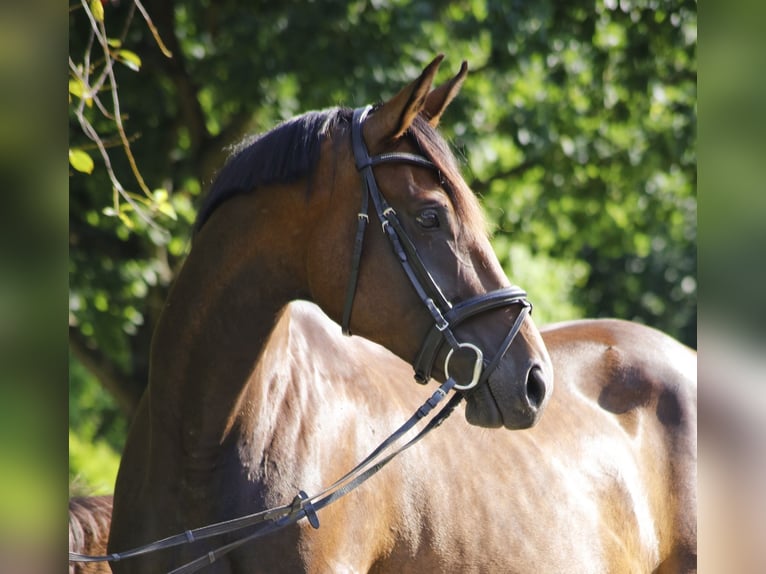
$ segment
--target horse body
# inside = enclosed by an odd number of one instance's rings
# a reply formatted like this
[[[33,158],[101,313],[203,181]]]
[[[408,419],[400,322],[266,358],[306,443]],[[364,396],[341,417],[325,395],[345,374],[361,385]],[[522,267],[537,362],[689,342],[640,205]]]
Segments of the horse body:
[[[536,426],[523,432],[487,431],[467,424],[462,407],[430,437],[404,453],[357,490],[319,513],[320,528],[316,531],[304,521],[282,532],[251,543],[205,570],[209,572],[560,572],[695,572],[695,353],[652,329],[623,321],[593,320],[552,326],[542,332],[554,363],[557,386],[545,415]],[[158,502],[175,515],[175,532],[288,503],[300,489],[315,493],[352,467],[419,406],[426,394],[413,389],[410,367],[382,347],[360,338],[343,339],[339,328],[311,304],[289,304],[272,333],[234,416],[233,435],[226,440],[216,464],[197,480],[208,485],[204,499],[192,504],[167,491]],[[160,571],[177,566],[245,533],[241,533],[169,552]],[[163,482],[182,485],[186,477],[178,475]]]

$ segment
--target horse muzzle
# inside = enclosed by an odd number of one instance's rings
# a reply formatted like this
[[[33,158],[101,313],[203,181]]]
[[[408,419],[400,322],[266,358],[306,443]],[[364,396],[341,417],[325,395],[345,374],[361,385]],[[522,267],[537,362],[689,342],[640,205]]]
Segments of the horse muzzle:
[[[498,369],[485,385],[478,386],[466,395],[466,420],[473,425],[490,428],[504,427],[510,430],[519,430],[529,428],[535,425],[541,417],[552,390],[552,378],[546,375],[540,365],[535,364],[528,370],[525,379],[515,384],[503,375],[503,369]]]

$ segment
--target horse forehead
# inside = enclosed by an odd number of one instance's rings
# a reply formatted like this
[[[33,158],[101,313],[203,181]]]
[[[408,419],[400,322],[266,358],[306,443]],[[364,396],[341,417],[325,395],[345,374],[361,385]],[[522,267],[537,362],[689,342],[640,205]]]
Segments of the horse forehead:
[[[420,199],[424,201],[445,202],[451,202],[451,198],[440,184],[436,173],[432,170],[420,167],[415,167],[404,164],[393,163],[381,165],[376,168],[376,176],[382,189],[390,199],[398,198],[408,200]]]

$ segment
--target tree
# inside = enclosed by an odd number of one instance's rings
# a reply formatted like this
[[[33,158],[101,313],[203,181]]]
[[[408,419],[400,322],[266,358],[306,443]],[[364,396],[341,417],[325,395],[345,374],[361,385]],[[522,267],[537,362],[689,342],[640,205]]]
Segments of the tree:
[[[466,58],[472,72],[442,125],[463,163],[467,181],[481,197],[494,230],[494,246],[511,279],[529,290],[538,323],[584,316],[615,316],[655,325],[691,345],[696,345],[696,4],[688,0],[623,0],[525,3],[517,0],[399,1],[257,2],[246,7],[234,2],[187,2],[163,0],[151,4],[151,19],[135,18],[137,4],[127,2],[104,5],[104,36],[120,40],[112,48],[124,135],[148,192],[133,207],[120,193],[115,204],[114,182],[98,158],[90,175],[74,171],[70,179],[70,343],[74,363],[83,365],[113,397],[114,424],[103,423],[91,437],[110,436],[114,446],[147,380],[150,336],[170,284],[187,250],[196,202],[226,157],[226,148],[247,133],[262,131],[301,111],[336,104],[356,106],[382,99],[411,78],[438,52],[446,53],[444,79]],[[79,106],[105,142],[124,140],[113,120],[71,95],[70,148],[92,152],[75,112]],[[93,27],[84,7],[70,11],[70,57],[76,66],[88,49]],[[142,188],[126,154],[113,153],[113,173],[138,195]],[[94,383],[82,370],[73,368],[74,403]],[[90,410],[102,417],[103,404]]]

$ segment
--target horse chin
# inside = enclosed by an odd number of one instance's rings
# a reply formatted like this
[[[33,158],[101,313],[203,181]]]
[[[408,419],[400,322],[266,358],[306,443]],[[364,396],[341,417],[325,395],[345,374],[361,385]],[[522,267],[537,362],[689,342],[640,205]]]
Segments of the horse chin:
[[[498,428],[503,425],[503,421],[501,413],[494,400],[491,396],[488,398],[483,395],[490,395],[483,387],[466,396],[466,401],[465,416],[468,423],[475,426],[490,428]]]
[[[476,388],[466,396],[466,405],[465,414],[467,422],[472,425],[487,428],[498,428],[502,426],[510,430],[518,430],[530,428],[538,421],[539,410],[531,407],[527,404],[522,404],[518,401],[508,400],[498,400],[497,396],[503,397],[503,393],[493,390],[491,377],[489,382]]]

